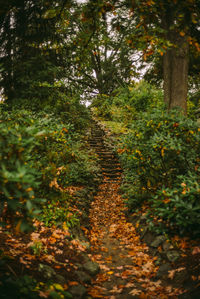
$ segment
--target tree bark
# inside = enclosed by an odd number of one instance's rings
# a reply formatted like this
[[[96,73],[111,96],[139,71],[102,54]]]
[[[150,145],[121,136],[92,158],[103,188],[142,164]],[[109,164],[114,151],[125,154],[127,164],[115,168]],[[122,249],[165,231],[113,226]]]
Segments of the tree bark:
[[[165,31],[165,38],[173,45],[169,48],[168,48],[163,58],[163,63],[164,95],[164,101],[168,109],[169,110],[175,107],[181,108],[183,113],[186,114],[187,112],[187,107],[188,75],[189,53],[189,45],[187,35],[187,30],[185,29],[180,30],[180,29],[176,27],[176,17],[171,9],[167,9],[167,14],[163,15],[162,22],[162,26]]]
[[[180,107],[185,115],[187,112],[187,95],[188,87],[187,89],[188,81],[188,65],[189,47],[186,35],[182,36],[177,32],[173,34],[172,41],[174,45],[173,49],[169,50],[165,53],[163,61],[164,87],[164,100],[169,110],[173,108],[176,107]]]

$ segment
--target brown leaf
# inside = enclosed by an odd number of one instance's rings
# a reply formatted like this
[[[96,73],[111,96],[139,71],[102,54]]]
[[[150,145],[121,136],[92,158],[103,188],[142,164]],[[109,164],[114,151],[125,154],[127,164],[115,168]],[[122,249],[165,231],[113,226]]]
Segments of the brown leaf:
[[[171,270],[167,272],[169,273],[168,276],[171,280],[172,279],[173,279],[176,272],[175,270]]]
[[[134,289],[128,293],[135,296],[136,295],[140,295],[141,294],[141,290],[135,289]]]
[[[130,283],[130,282],[126,284],[125,287],[126,288],[135,287],[134,283]]]
[[[193,251],[192,252],[193,255],[200,253],[200,247],[194,247]]]

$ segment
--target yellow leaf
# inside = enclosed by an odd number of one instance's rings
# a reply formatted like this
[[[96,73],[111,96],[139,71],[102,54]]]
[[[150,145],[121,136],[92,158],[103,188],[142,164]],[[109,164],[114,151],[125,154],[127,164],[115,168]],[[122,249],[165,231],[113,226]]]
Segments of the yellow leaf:
[[[107,272],[108,275],[111,275],[115,272],[112,271]]]
[[[147,184],[148,185],[146,186],[151,187],[151,183],[148,179]]]
[[[63,287],[59,284],[58,283],[54,283],[53,286],[54,286],[56,290],[64,291]]]

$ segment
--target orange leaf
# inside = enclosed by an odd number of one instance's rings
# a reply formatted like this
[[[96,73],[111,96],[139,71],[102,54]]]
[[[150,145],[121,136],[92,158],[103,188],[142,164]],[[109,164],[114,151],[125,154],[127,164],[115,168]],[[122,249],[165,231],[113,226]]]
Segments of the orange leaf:
[[[192,252],[193,255],[200,253],[200,247],[194,247],[193,251]]]
[[[57,242],[56,238],[50,237],[49,240],[50,244],[55,244]]]
[[[185,37],[185,32],[181,31],[179,34],[183,37],[184,35]]]
[[[134,289],[130,292],[128,293],[135,296],[136,295],[140,295],[141,294],[141,290]]]
[[[75,286],[79,284],[77,281],[70,281],[67,283],[71,286]]]

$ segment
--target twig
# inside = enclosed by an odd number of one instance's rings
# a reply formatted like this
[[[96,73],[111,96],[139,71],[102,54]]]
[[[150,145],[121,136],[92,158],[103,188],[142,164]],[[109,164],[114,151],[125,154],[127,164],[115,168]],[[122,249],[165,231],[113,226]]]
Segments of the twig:
[[[9,265],[6,265],[11,272],[13,273],[16,278],[18,277],[16,273],[14,271]]]

